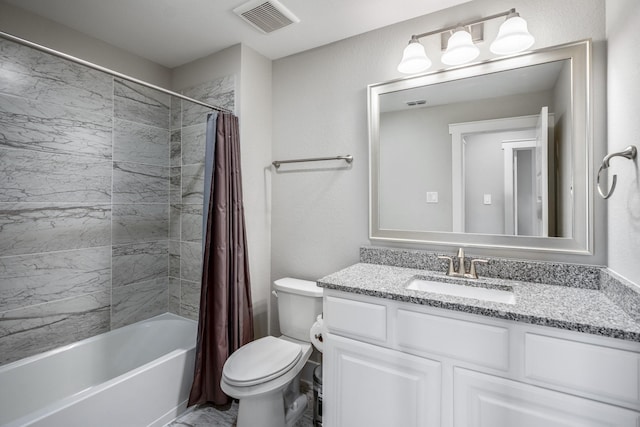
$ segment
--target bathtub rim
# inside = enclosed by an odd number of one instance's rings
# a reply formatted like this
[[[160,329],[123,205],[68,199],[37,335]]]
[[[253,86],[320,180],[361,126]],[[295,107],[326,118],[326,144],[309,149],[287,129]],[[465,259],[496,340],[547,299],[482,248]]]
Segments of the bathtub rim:
[[[133,323],[105,332],[68,344],[14,361],[0,366],[0,374],[12,368],[22,366],[49,356],[53,355],[72,349],[81,345],[90,343],[107,336],[122,334],[126,328],[130,328],[155,321],[160,320],[176,320],[185,321],[189,323],[196,324],[196,328],[198,322],[169,312],[166,312],[159,315],[140,321]]]
[[[38,422],[52,413],[68,408],[78,401],[95,395],[109,388],[117,385],[140,373],[154,368],[172,359],[185,355],[190,352],[195,352],[197,341],[197,321],[167,312],[147,319],[137,322],[69,344],[12,362],[6,365],[0,366],[0,373],[11,368],[15,368],[70,349],[83,344],[87,344],[105,337],[105,336],[126,333],[126,328],[132,329],[146,323],[161,320],[172,320],[185,321],[194,326],[195,337],[193,346],[186,348],[177,348],[154,359],[101,383],[91,386],[51,403],[2,425],[1,427],[17,427],[25,425],[25,422],[32,423]],[[184,406],[186,402],[179,402],[177,407]],[[173,408],[168,410],[161,418],[173,410]]]

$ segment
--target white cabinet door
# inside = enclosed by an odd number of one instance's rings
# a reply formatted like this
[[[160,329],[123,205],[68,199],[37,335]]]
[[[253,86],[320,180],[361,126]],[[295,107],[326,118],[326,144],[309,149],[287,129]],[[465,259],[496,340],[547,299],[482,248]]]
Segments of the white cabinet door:
[[[440,427],[440,406],[441,370],[440,363],[330,334],[325,338],[323,387],[324,385],[323,425],[327,427],[355,427],[359,426],[378,427],[403,426]]]
[[[580,342],[532,333],[524,333],[525,351],[524,377],[528,379],[538,381],[544,385],[560,386],[571,392],[593,396],[597,399],[607,399],[613,404],[640,406],[640,353],[587,343]]]
[[[454,427],[614,427],[640,427],[640,414],[633,411],[610,405],[497,377],[459,368],[454,368]]]

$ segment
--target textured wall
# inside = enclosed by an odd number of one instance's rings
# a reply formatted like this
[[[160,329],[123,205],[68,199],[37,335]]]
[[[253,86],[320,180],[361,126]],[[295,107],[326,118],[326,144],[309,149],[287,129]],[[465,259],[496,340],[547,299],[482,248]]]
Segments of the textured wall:
[[[608,0],[606,4],[607,11],[608,61],[608,152],[623,150],[628,144],[633,144],[640,149],[640,120],[640,101],[637,95],[640,91],[640,59],[637,54],[637,41],[640,36],[640,3],[636,0]],[[620,158],[612,160],[610,176],[614,173],[618,175],[617,186],[614,194],[608,201],[608,230],[609,252],[608,267],[640,286],[640,263],[638,263],[638,252],[640,245],[640,156],[633,162]]]
[[[604,0],[573,0],[560,2],[549,0],[528,1],[477,0],[456,7],[401,23],[275,61],[273,65],[273,158],[278,159],[346,154],[353,154],[355,159],[351,168],[346,170],[330,165],[331,169],[273,174],[272,250],[272,279],[289,275],[307,279],[315,279],[358,261],[358,247],[370,244],[368,237],[368,168],[367,85],[401,77],[395,69],[410,35],[436,29],[468,19],[485,16],[515,7],[527,21],[536,38],[535,49],[588,38],[598,41],[605,40]],[[602,91],[605,85],[603,70],[596,64],[594,72],[594,126],[596,147],[603,145],[605,109]],[[592,257],[562,257],[564,261],[601,264],[605,262],[605,221],[601,204],[596,206],[596,255]],[[545,254],[523,251],[485,252],[478,250],[478,254],[538,259],[544,259]],[[482,57],[487,57],[488,43],[481,45]],[[431,245],[422,245],[424,249],[444,249]],[[600,156],[602,149],[597,147],[595,157]],[[602,56],[595,53],[595,59],[602,62]]]

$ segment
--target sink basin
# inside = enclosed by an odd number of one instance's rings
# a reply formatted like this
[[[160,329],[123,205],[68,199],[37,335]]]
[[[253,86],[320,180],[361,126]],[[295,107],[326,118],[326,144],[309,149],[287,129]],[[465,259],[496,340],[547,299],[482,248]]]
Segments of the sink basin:
[[[491,287],[484,287],[486,284],[473,285],[450,283],[430,280],[417,277],[413,277],[405,288],[410,290],[426,292],[481,300],[509,304],[515,304],[515,297],[512,290],[507,290],[511,287],[506,286],[502,289]]]

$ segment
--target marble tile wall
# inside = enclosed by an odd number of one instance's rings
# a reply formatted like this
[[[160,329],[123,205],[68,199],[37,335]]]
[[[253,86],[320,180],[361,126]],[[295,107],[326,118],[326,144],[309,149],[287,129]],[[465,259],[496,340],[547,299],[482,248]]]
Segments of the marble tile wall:
[[[164,94],[5,40],[0,42],[0,365],[165,312],[169,301],[169,203],[171,176],[171,98]]]
[[[196,320],[199,312],[200,284],[202,269],[202,238],[204,169],[206,118],[209,110],[196,104],[174,98],[172,102],[171,135],[170,184],[169,275],[169,310],[177,314]],[[230,76],[191,87],[181,92],[187,96],[229,109],[233,111],[235,103],[235,78]]]
[[[171,97],[152,89],[116,78],[114,82],[114,127],[112,177],[113,181],[112,260],[112,290],[111,327],[116,328],[163,313],[168,309],[169,217],[170,160],[170,137]]]
[[[7,41],[0,41],[0,188],[0,364],[5,363],[109,330],[111,319],[111,266],[113,83],[109,76]]]
[[[0,365],[160,314],[168,310],[197,320],[200,293],[205,126],[208,109],[159,92],[5,40],[0,40]],[[235,78],[229,76],[184,90],[186,95],[234,110]]]

